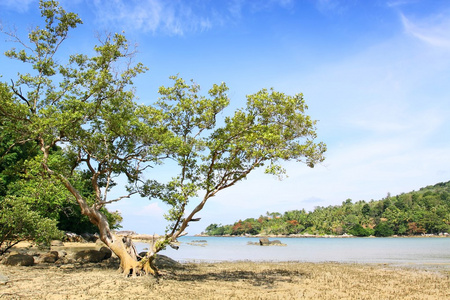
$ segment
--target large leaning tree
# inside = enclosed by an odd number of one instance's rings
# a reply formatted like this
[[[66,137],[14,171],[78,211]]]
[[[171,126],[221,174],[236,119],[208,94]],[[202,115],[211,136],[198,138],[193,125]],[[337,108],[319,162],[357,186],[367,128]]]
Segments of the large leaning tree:
[[[132,64],[134,53],[124,36],[119,34],[104,37],[94,49],[96,54],[90,57],[82,54],[62,55],[60,50],[70,30],[82,23],[76,14],[64,11],[56,1],[39,1],[45,26],[30,31],[27,43],[13,32],[6,33],[22,47],[6,52],[6,56],[32,66],[30,73],[20,74],[17,80],[0,83],[0,117],[16,134],[16,143],[37,142],[42,153],[41,165],[47,177],[59,180],[72,195],[84,214],[98,227],[101,239],[120,259],[124,275],[159,274],[153,263],[156,254],[167,246],[175,246],[176,239],[183,235],[190,222],[199,221],[198,215],[208,200],[221,191],[244,179],[255,169],[265,166],[267,174],[284,175],[280,162],[291,160],[305,163],[309,168],[323,161],[326,148],[323,143],[316,143],[316,122],[305,113],[307,107],[301,94],[290,96],[271,90],[263,90],[247,97],[247,106],[215,123],[229,103],[226,84],[214,85],[205,96],[201,95],[199,86],[175,77],[173,86],[160,88],[160,99],[151,105],[136,105],[132,79],[147,69],[142,64]],[[134,194],[163,201],[171,207],[166,216],[169,222],[166,233],[153,242],[146,256],[140,257],[129,240],[116,236],[109,227],[106,216],[100,210],[108,204],[129,197]],[[167,161],[180,167],[169,181],[161,181],[151,170]],[[89,174],[93,192],[88,195],[79,192],[73,182],[80,172]],[[49,160],[50,149],[59,145],[65,152],[67,164],[54,169]],[[109,197],[111,188],[119,184],[126,186],[126,194],[115,198]]]

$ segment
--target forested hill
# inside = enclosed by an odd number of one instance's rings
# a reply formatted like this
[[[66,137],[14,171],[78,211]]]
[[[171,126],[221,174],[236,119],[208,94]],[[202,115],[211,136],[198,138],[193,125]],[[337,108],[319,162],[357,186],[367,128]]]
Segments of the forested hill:
[[[450,233],[450,182],[440,183],[433,186],[428,186],[419,190],[394,196],[388,196],[380,200],[367,202],[362,200],[355,203],[348,199],[338,206],[316,207],[314,211],[297,210],[289,211],[283,213],[273,212],[257,218],[249,218],[245,220],[240,220],[232,225],[210,224],[205,231],[206,235],[238,235],[247,234],[254,235],[258,234],[265,235],[311,234],[318,235],[336,235],[349,234],[357,236],[371,236],[412,235]]]

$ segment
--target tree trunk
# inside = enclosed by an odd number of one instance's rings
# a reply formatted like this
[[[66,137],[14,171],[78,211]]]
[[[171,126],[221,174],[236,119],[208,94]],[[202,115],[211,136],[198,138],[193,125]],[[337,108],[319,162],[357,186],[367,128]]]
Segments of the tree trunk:
[[[152,251],[148,253],[144,259],[139,260],[133,242],[128,238],[120,238],[111,232],[107,219],[95,206],[89,206],[85,200],[81,195],[63,175],[59,174],[57,176],[65,186],[75,197],[81,209],[82,214],[86,215],[94,225],[98,226],[101,241],[105,243],[118,257],[120,260],[120,271],[126,276],[133,276],[149,274],[156,276],[160,275],[154,263],[155,254],[162,249],[156,249],[154,245],[152,245]]]
[[[132,241],[128,237],[121,238],[111,233],[110,234],[111,238],[108,238],[104,240],[102,239],[102,235],[100,235],[100,239],[119,257],[120,261],[120,266],[119,271],[123,273],[126,276],[130,276],[149,275],[158,276],[159,274],[158,269],[152,264],[155,255],[153,255],[148,258],[146,257],[140,260],[138,255],[137,255],[135,247]]]

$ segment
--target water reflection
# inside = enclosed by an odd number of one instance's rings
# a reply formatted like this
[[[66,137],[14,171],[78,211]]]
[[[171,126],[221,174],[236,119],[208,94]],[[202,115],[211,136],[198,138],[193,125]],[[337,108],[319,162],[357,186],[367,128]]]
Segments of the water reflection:
[[[276,238],[288,246],[259,246],[247,244],[258,242],[259,238],[231,237],[183,237],[179,239],[181,243],[179,251],[169,248],[160,253],[182,262],[193,261],[234,261],[239,260],[262,261],[293,261],[316,262],[334,261],[338,262],[373,263],[422,266],[427,265],[438,265],[450,269],[450,238]],[[138,243],[136,248],[140,251],[149,246],[144,243]],[[195,241],[201,240],[202,244]]]

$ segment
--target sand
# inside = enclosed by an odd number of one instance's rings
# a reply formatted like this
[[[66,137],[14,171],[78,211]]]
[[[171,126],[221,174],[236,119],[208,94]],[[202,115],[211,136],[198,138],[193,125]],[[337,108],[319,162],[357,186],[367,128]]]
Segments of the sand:
[[[124,278],[117,270],[117,262],[90,264],[71,264],[63,265],[41,264],[30,267],[13,267],[0,265],[0,274],[8,276],[8,283],[0,285],[0,299],[183,299],[377,299],[450,299],[450,273],[448,269],[436,270],[398,268],[387,265],[369,265],[332,263],[310,263],[288,262],[279,263],[259,262],[191,263],[175,268],[165,268],[160,278],[146,277]]]

